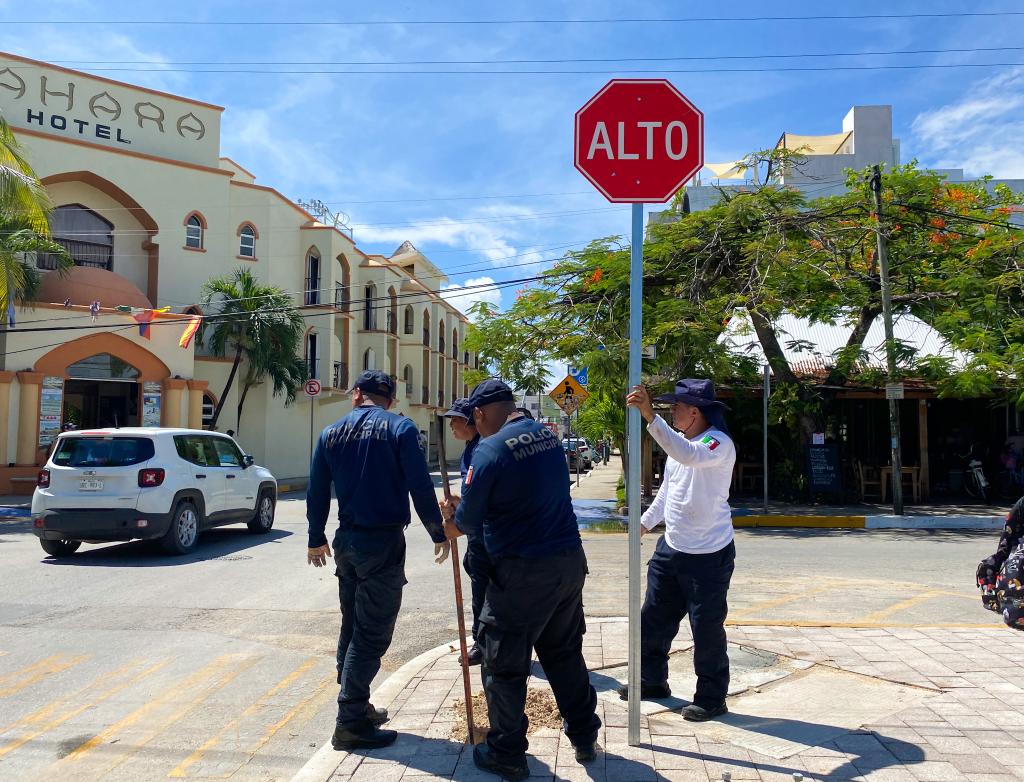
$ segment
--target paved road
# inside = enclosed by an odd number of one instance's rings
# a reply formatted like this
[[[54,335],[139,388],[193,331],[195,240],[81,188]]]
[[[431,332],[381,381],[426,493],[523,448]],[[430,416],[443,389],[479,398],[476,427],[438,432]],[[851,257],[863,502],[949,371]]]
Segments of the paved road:
[[[275,530],[267,537],[252,536],[242,527],[209,532],[194,555],[176,559],[162,557],[140,543],[86,547],[69,561],[46,559],[24,520],[0,519],[0,557],[4,563],[0,604],[0,779],[129,780],[206,777],[252,780],[288,779],[330,734],[335,696],[333,649],[338,625],[336,582],[331,571],[306,567],[303,503],[287,499],[280,502]],[[972,586],[974,563],[994,547],[993,533],[751,530],[738,534],[739,561],[732,598],[733,621],[746,623],[957,624],[993,625],[998,618],[980,609]],[[409,531],[408,587],[394,642],[382,676],[416,654],[454,637],[450,566],[435,566],[427,535],[417,525]],[[586,598],[589,613],[621,616],[625,611],[625,535],[587,535],[586,544],[592,570]],[[654,541],[645,540],[644,553],[649,556]]]

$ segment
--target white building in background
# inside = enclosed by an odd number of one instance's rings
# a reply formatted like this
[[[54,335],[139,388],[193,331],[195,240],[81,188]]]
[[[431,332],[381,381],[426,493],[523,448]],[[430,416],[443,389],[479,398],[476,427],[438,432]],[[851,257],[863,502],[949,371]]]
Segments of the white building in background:
[[[901,164],[901,141],[893,136],[892,105],[853,106],[842,120],[841,130],[819,135],[785,132],[773,143],[751,138],[748,150],[738,151],[746,154],[753,150],[771,147],[796,151],[804,155],[802,164],[776,178],[777,184],[800,190],[811,199],[840,194],[845,191],[846,170],[859,170],[878,164],[889,167]],[[748,191],[757,184],[757,177],[766,175],[764,171],[744,170],[739,160],[707,164],[701,174],[685,188],[680,209],[650,213],[649,223],[668,222],[678,218],[679,213],[705,211],[722,199],[723,193]],[[963,169],[937,169],[950,182],[966,182]],[[990,187],[1005,183],[1014,190],[1024,190],[1024,180],[1014,179],[991,180]]]
[[[55,434],[68,422],[83,428],[112,425],[204,426],[225,387],[232,357],[215,357],[192,342],[185,348],[178,344],[199,304],[203,283],[242,266],[263,282],[290,291],[307,324],[302,351],[311,373],[325,388],[315,404],[313,427],[317,431],[349,410],[349,385],[363,368],[380,368],[397,378],[399,412],[413,419],[433,448],[442,432],[436,414],[467,391],[464,371],[478,362],[464,347],[468,319],[439,294],[446,277],[408,241],[389,257],[364,254],[345,231],[324,222],[271,187],[257,184],[254,174],[220,153],[221,107],[0,52],[0,107],[56,206],[52,233],[75,259],[75,269],[61,278],[45,256],[35,260],[44,277],[40,304],[17,310],[17,328],[0,336],[0,494],[32,490],[35,472]],[[246,397],[242,420],[237,420],[239,383],[236,377],[218,422],[218,430],[234,429],[242,447],[282,479],[308,475],[311,403],[303,394],[289,407],[265,384],[254,387]],[[136,319],[152,319],[146,334]]]

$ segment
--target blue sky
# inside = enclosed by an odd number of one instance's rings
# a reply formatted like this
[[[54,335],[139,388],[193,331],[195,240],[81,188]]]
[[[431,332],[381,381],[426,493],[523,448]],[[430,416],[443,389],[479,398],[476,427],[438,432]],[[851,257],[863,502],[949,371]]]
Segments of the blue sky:
[[[704,57],[1017,47],[1024,38],[1024,17],[587,24],[416,25],[416,20],[746,16],[1018,10],[1017,2],[789,2],[770,4],[737,0],[728,4],[575,2],[443,2],[320,6],[230,2],[176,3],[50,0],[44,5],[0,0],[0,49],[223,105],[222,151],[256,174],[257,180],[295,198],[317,198],[349,216],[361,249],[388,254],[408,238],[449,275],[453,285],[497,283],[534,274],[570,247],[629,230],[629,207],[608,205],[572,167],[572,115],[608,78],[645,68],[669,78],[705,113],[706,161],[730,161],[754,149],[773,145],[783,131],[812,134],[838,132],[844,115],[853,104],[891,103],[904,159],[1004,177],[1024,177],[1024,69],[1009,65],[987,68],[721,73],[670,73],[675,69],[821,67],[845,65],[1024,62],[1024,50],[875,56],[627,63],[624,58]],[[180,65],[195,62],[360,62],[622,58],[619,62],[466,67],[588,71],[574,74],[313,74],[180,72],[218,66]],[[365,26],[59,25],[54,20],[162,20],[204,21],[259,20],[400,22]],[[507,306],[516,290],[491,288],[473,294]],[[394,71],[453,70],[452,65],[399,65]],[[344,66],[269,66],[270,70],[348,68]]]

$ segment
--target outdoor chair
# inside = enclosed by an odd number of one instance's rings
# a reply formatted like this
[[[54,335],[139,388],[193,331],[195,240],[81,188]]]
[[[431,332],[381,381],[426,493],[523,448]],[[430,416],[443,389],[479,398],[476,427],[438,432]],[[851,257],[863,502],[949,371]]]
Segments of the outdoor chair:
[[[876,467],[866,465],[858,460],[856,466],[859,481],[860,493],[860,497],[862,501],[866,500],[869,491],[880,498],[882,497],[882,484],[880,476],[880,470]]]

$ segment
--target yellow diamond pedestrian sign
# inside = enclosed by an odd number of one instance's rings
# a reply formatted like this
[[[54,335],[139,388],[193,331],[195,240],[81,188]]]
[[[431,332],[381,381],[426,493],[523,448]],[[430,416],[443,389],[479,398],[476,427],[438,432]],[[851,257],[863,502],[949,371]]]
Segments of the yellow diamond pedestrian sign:
[[[590,394],[572,376],[566,376],[548,395],[567,415],[571,415],[589,398]]]

